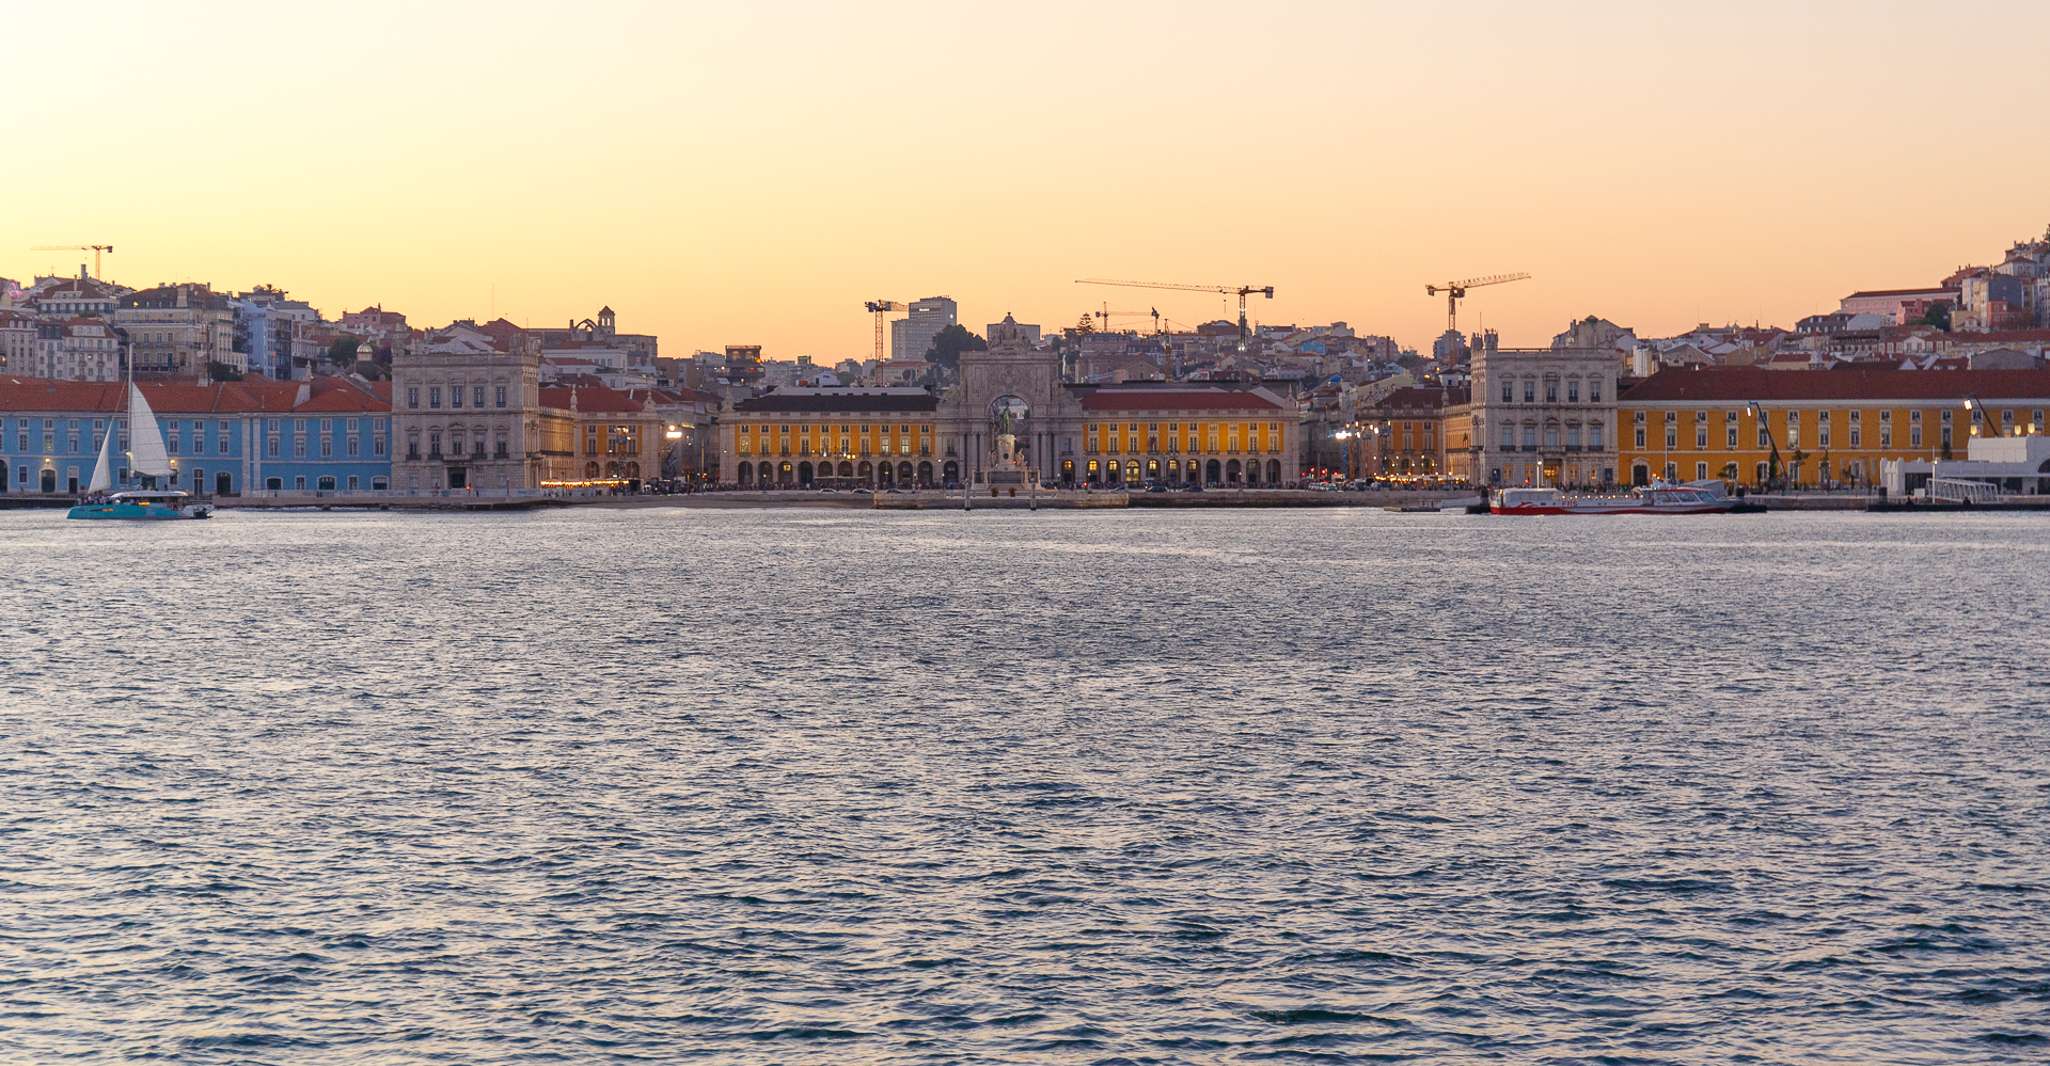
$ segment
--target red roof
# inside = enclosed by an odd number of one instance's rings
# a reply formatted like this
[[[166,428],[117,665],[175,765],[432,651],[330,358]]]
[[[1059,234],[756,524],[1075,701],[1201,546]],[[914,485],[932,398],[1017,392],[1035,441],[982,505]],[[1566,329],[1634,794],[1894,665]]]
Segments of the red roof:
[[[1130,386],[1097,386],[1081,392],[1080,401],[1084,411],[1111,411],[1230,410],[1273,412],[1282,408],[1272,399],[1247,389],[1210,385],[1167,384]]]
[[[1851,293],[1843,299],[1921,295],[1945,293],[1955,295],[1958,291],[1955,287],[1929,286],[1928,287],[1876,290],[1863,290]]]
[[[340,378],[321,378],[312,383],[312,394],[308,400],[296,407],[295,411],[305,413],[387,413],[391,407],[388,390],[381,398],[370,386]]]
[[[1465,388],[1451,389],[1443,387],[1419,386],[1407,386],[1395,390],[1371,407],[1377,408],[1438,408],[1463,404],[1470,402],[1470,391]]]
[[[183,382],[138,382],[139,387],[153,410],[162,414],[286,414],[296,411],[381,412],[390,410],[388,391],[381,400],[357,384],[327,377],[310,384],[314,397],[304,406],[297,405],[301,384],[254,377],[239,381],[203,385]],[[0,412],[109,413],[126,410],[126,385],[122,382],[89,382],[0,376]],[[313,407],[324,395],[350,392],[363,396],[362,401],[332,400],[334,407]]]
[[[1693,369],[1666,369],[1633,385],[1619,397],[1619,404],[1712,402],[1716,403],[1887,400],[1961,401],[1969,396],[1984,399],[2050,399],[2050,370],[1950,370],[1842,369],[1828,373],[1792,373],[1748,367]]]
[[[540,403],[542,407],[566,410],[573,408],[580,412],[611,413],[641,413],[644,409],[643,402],[624,392],[600,385],[551,386],[540,389]]]

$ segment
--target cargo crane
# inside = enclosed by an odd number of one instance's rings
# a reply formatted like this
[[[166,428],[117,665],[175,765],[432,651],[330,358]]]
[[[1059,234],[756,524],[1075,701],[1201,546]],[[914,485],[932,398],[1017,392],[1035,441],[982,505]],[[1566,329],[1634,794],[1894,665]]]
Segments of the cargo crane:
[[[93,275],[95,280],[101,280],[102,254],[114,252],[114,246],[110,244],[89,244],[80,246],[62,245],[35,246],[29,250],[36,251],[91,251],[94,255],[94,266]]]
[[[1105,279],[1078,279],[1075,284],[1103,285],[1179,291],[1210,292],[1227,296],[1236,295],[1238,300],[1238,338],[1237,353],[1243,354],[1247,352],[1248,341],[1247,296],[1258,293],[1271,300],[1276,292],[1273,286],[1234,286],[1166,283]]]
[[[1427,295],[1436,295],[1442,291],[1448,296],[1448,332],[1457,333],[1456,321],[1458,301],[1466,296],[1468,289],[1529,279],[1532,275],[1525,273],[1510,273],[1484,276],[1449,282],[1442,285],[1430,284],[1426,286]]]
[[[890,312],[908,311],[908,307],[904,303],[887,300],[873,300],[865,302],[865,309],[874,314],[874,358],[879,363],[885,359],[884,338],[885,315]]]

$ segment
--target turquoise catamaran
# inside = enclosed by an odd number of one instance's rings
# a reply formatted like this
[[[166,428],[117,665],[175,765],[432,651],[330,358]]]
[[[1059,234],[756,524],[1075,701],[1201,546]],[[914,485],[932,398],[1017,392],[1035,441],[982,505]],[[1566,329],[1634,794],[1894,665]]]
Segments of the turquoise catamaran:
[[[174,484],[174,473],[155,417],[139,388],[132,381],[132,370],[128,385],[131,471],[143,479],[143,489],[114,492],[113,449],[118,426],[115,419],[109,419],[85,498],[67,512],[70,519],[154,520],[210,518],[213,510],[212,503],[193,499],[181,491],[153,487],[160,478],[166,485]]]

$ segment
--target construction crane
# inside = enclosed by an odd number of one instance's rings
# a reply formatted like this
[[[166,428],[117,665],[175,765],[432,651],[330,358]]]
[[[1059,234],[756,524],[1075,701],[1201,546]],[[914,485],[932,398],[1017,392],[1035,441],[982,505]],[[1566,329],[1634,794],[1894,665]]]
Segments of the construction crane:
[[[1234,286],[1166,283],[1105,279],[1078,279],[1075,284],[1104,285],[1180,291],[1211,292],[1228,296],[1236,295],[1238,299],[1238,317],[1239,337],[1237,351],[1241,354],[1246,353],[1248,340],[1247,297],[1252,294],[1259,294],[1271,300],[1274,296],[1275,290],[1273,286]]]
[[[1109,310],[1106,302],[1099,311],[1089,312],[1090,316],[1097,320],[1099,331],[1108,332],[1110,320],[1114,318],[1145,317],[1150,315],[1154,318],[1157,332],[1160,315],[1157,310],[1141,311],[1131,311],[1125,310],[1113,311]]]
[[[1469,288],[1501,284],[1529,279],[1532,275],[1528,273],[1511,273],[1485,276],[1447,282],[1442,285],[1430,284],[1426,286],[1427,295],[1436,295],[1442,291],[1448,297],[1448,332],[1457,333],[1456,321],[1458,301],[1466,296]]]
[[[94,253],[94,266],[93,275],[96,280],[101,280],[101,258],[103,253],[110,253],[114,251],[114,246],[110,244],[89,244],[80,246],[58,245],[35,246],[29,250],[36,251],[90,251]]]
[[[890,312],[908,311],[908,307],[904,303],[887,300],[873,300],[865,302],[865,309],[874,314],[874,358],[879,363],[884,360],[884,337],[885,315]]]

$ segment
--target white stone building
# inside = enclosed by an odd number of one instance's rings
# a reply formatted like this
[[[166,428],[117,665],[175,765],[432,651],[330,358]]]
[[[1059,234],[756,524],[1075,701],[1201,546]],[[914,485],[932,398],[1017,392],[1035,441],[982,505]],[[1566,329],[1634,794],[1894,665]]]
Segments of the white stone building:
[[[1605,348],[1487,349],[1475,352],[1472,365],[1472,477],[1493,485],[1607,485],[1616,483],[1615,400],[1618,365],[1615,352]]]
[[[496,336],[469,322],[459,322],[430,333],[393,359],[393,487],[408,491],[463,491],[493,493],[539,488],[545,470],[539,425],[540,356],[519,334],[502,332]]]

